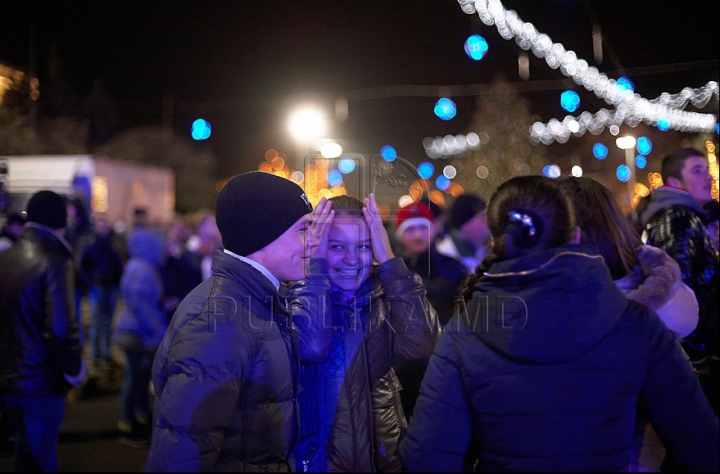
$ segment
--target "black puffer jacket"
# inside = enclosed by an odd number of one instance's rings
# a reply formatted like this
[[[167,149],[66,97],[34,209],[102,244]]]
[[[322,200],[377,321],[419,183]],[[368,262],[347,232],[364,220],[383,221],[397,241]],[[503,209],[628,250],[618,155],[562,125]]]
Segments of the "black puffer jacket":
[[[62,375],[78,375],[82,366],[79,326],[74,304],[74,270],[70,248],[58,235],[46,227],[27,224],[21,239],[11,248],[0,254],[0,393],[27,396],[64,396],[70,386]]]
[[[660,187],[651,194],[651,201],[641,218],[645,229],[643,236],[647,244],[664,250],[679,264],[683,280],[695,293],[699,308],[699,321],[696,329],[683,339],[683,346],[693,362],[698,361],[710,355],[717,356],[720,337],[718,314],[720,310],[718,306],[720,280],[718,251],[712,243],[702,218],[706,213],[689,194],[666,187]]]
[[[153,369],[153,382],[156,395],[152,444],[146,467],[148,471],[289,471],[288,456],[297,436],[296,386],[299,366],[295,333],[291,329],[285,302],[271,282],[256,269],[230,255],[217,250],[213,262],[213,275],[190,292],[177,309],[155,358]]]
[[[396,257],[375,268],[370,276],[355,293],[355,300],[350,303],[345,302],[341,291],[333,291],[328,278],[327,262],[323,259],[310,259],[310,277],[292,285],[291,313],[301,339],[302,372],[300,378],[301,440],[293,454],[298,471],[382,472],[401,470],[397,446],[406,433],[406,423],[399,397],[400,385],[394,371],[394,356],[401,356],[407,359],[429,359],[438,337],[439,326],[437,314],[428,301],[420,277],[408,270],[401,258]]]

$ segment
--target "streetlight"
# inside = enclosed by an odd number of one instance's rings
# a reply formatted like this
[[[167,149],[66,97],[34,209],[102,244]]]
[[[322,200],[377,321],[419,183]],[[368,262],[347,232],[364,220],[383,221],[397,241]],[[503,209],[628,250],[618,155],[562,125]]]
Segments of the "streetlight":
[[[296,164],[295,169],[302,169],[302,160],[309,150],[309,145],[311,141],[320,137],[325,133],[327,123],[324,114],[320,109],[310,106],[305,106],[298,109],[291,114],[289,120],[289,130],[296,142]]]
[[[625,150],[625,163],[630,171],[630,175],[627,181],[628,197],[628,202],[631,202],[633,197],[634,187],[636,180],[636,171],[634,161],[634,148],[636,144],[636,139],[631,136],[625,136],[616,138],[616,145],[621,149]]]

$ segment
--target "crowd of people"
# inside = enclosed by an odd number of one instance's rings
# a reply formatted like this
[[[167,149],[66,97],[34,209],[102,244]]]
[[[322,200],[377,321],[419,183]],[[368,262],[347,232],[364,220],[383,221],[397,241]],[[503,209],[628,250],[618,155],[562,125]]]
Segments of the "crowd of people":
[[[669,154],[662,163],[663,186],[653,191],[632,223],[606,187],[591,178],[527,176],[512,178],[498,187],[489,202],[472,193],[461,194],[446,210],[425,198],[396,210],[391,221],[382,220],[374,195],[322,198],[314,208],[298,184],[268,173],[252,172],[232,177],[218,195],[215,212],[198,215],[193,229],[179,217],[163,231],[149,224],[147,209],[136,209],[130,231],[118,236],[106,218],[85,213],[79,200],[67,201],[49,190],[36,193],[27,205],[27,216],[9,216],[1,238],[11,242],[0,249],[0,387],[2,418],[15,431],[15,470],[57,470],[55,450],[67,391],[86,382],[88,369],[83,353],[83,324],[78,315],[84,297],[91,307],[89,371],[115,364],[110,348],[122,350],[124,374],[118,428],[127,447],[149,446],[148,471],[554,471],[717,471],[719,463],[718,387],[718,208],[705,155],[688,147]]]

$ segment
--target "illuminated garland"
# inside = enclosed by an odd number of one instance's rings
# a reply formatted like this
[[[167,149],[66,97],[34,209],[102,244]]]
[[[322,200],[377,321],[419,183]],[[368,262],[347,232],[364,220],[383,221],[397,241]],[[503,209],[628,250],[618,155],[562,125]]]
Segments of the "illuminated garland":
[[[548,35],[539,33],[532,24],[521,20],[515,11],[505,9],[500,0],[458,0],[464,12],[470,14],[477,13],[482,21],[489,26],[495,24],[500,35],[505,39],[514,39],[523,50],[531,50],[539,58],[543,58],[552,69],[560,68],[561,73],[616,108],[611,111],[602,109],[596,114],[584,113],[576,118],[567,115],[562,122],[554,118],[546,124],[537,121],[531,129],[531,141],[549,144],[556,140],[564,144],[572,133],[579,137],[587,131],[598,134],[607,126],[625,123],[634,127],[641,122],[654,126],[661,122],[673,129],[685,132],[710,132],[715,130],[717,119],[714,115],[681,111],[689,102],[700,109],[714,96],[718,98],[718,84],[712,81],[697,89],[685,88],[678,94],[663,93],[660,97],[650,100],[617,86],[615,81],[582,59],[578,59],[575,52],[566,50],[561,43],[553,43]]]

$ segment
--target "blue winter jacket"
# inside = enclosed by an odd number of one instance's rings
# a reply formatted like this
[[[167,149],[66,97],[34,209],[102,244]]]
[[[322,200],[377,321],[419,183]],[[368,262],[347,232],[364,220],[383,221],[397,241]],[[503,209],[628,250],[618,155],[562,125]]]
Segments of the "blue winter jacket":
[[[166,319],[161,307],[161,301],[163,293],[162,282],[159,270],[163,252],[161,239],[155,234],[145,229],[133,231],[128,238],[128,251],[130,258],[125,266],[120,285],[125,307],[118,317],[117,324],[113,336],[117,342],[125,332],[137,336],[142,343],[142,347],[132,347],[136,350],[153,350],[158,347],[167,329]]]
[[[148,471],[188,471],[271,472],[292,470],[288,462],[289,453],[297,438],[298,419],[296,396],[298,371],[297,336],[292,330],[285,299],[261,272],[230,255],[217,250],[213,260],[213,275],[190,292],[178,307],[156,356],[153,367],[153,383],[155,391],[154,425],[151,447],[146,466]]]
[[[672,333],[649,307],[627,300],[611,279],[608,269],[586,246],[568,245],[495,264],[476,283],[465,311],[451,319],[431,360],[401,454],[406,471],[460,471],[466,458],[477,461],[477,471],[622,471],[631,463],[631,445],[638,401],[645,403],[650,417],[672,461],[690,470],[716,470],[718,465],[719,425]]]

